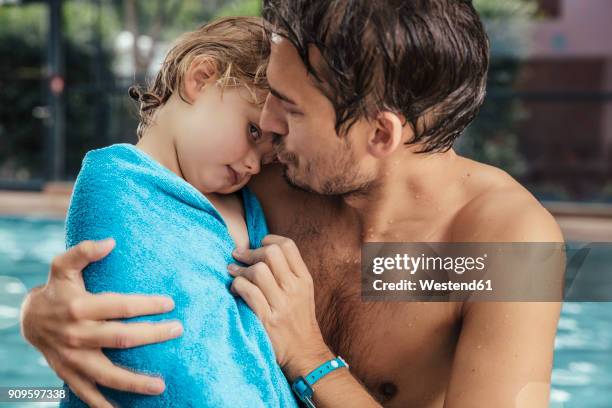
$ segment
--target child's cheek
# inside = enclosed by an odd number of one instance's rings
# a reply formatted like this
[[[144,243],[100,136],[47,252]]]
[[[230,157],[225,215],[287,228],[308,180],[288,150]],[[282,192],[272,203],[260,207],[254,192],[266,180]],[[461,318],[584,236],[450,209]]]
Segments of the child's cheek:
[[[224,156],[228,158],[231,163],[242,160],[243,158],[247,156],[251,148],[252,148],[244,136],[240,138],[235,138],[233,142],[225,142],[226,147],[224,149],[226,153]]]

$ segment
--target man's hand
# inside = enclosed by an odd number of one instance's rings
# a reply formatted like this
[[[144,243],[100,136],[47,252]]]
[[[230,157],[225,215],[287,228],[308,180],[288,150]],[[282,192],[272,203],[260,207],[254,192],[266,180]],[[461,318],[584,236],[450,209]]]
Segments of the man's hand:
[[[241,296],[261,320],[271,340],[278,361],[290,383],[300,376],[305,376],[320,365],[335,357],[324,342],[315,314],[314,290],[312,278],[294,242],[290,239],[274,235],[267,235],[262,242],[263,247],[253,250],[245,249],[234,252],[234,258],[250,266],[228,265],[229,273],[235,277],[231,287],[232,291]],[[316,405],[321,408],[344,407],[365,407],[377,408],[381,407],[346,369],[334,371],[317,382],[317,389],[314,397]]]
[[[174,304],[171,298],[133,295],[105,294],[92,295],[85,290],[82,271],[89,263],[102,259],[111,252],[115,244],[112,239],[101,241],[85,241],[53,259],[47,284],[33,290],[26,298],[22,306],[21,325],[23,336],[42,352],[52,369],[69,385],[73,392],[89,405],[95,407],[111,407],[94,384],[121,390],[144,394],[157,395],[164,391],[165,385],[162,379],[140,375],[116,366],[102,353],[101,348],[126,348],[169,340],[182,335],[182,327],[179,322],[153,323],[124,323],[107,320],[163,313],[174,309]]]
[[[324,342],[315,314],[314,292],[312,278],[294,242],[290,239],[275,235],[267,235],[262,242],[263,246],[255,250],[245,249],[234,250],[234,259],[251,266],[245,267],[233,264],[228,266],[229,273],[235,277],[231,287],[232,291],[242,297],[261,320],[271,340],[279,364],[291,380],[300,375],[304,375],[320,364],[334,357]]]

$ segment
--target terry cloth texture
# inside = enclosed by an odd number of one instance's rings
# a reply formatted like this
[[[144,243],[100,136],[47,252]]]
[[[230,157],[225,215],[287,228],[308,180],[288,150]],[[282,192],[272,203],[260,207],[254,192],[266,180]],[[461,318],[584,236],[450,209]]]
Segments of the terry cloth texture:
[[[175,309],[167,314],[124,319],[130,322],[152,322],[175,318],[184,325],[184,333],[180,338],[161,343],[126,349],[105,349],[104,353],[116,364],[140,372],[163,377],[167,388],[160,396],[146,396],[99,387],[107,398],[122,407],[298,407],[286,378],[276,362],[271,343],[260,321],[243,300],[233,295],[229,289],[232,279],[225,267],[234,261],[231,255],[234,244],[223,219],[206,197],[185,181],[131,144],[119,144],[90,152],[86,155],[74,189],[66,224],[66,247],[71,247],[84,240],[96,240],[111,237],[116,240],[116,248],[105,258],[88,266],[83,272],[86,288],[92,293],[109,292],[166,295],[174,299]],[[258,199],[245,187],[241,192],[251,247],[258,247],[268,230]],[[64,408],[86,406],[71,392],[68,401],[61,404]]]

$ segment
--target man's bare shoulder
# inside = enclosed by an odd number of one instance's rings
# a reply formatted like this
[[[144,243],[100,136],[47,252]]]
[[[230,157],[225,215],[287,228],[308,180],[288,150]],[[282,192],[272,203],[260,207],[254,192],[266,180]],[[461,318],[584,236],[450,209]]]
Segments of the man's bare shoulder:
[[[563,242],[563,237],[558,225],[552,216],[538,201],[530,192],[508,174],[500,169],[487,165],[469,160],[468,164],[474,174],[478,175],[479,180],[470,192],[470,196],[463,208],[456,214],[452,227],[452,235],[453,241],[476,242]]]

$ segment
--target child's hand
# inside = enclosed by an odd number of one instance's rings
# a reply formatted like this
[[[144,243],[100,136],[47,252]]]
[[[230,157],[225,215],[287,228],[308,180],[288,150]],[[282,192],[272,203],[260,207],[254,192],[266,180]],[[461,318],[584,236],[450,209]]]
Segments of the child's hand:
[[[230,264],[227,271],[236,278],[232,283],[231,290],[243,298],[261,320],[272,342],[277,360],[291,381],[299,375],[305,375],[320,364],[334,357],[325,344],[316,318],[312,277],[303,261],[296,245],[291,239],[275,235],[267,235],[262,242],[263,246],[255,250],[243,249],[234,251],[234,259],[251,266],[246,267]]]

